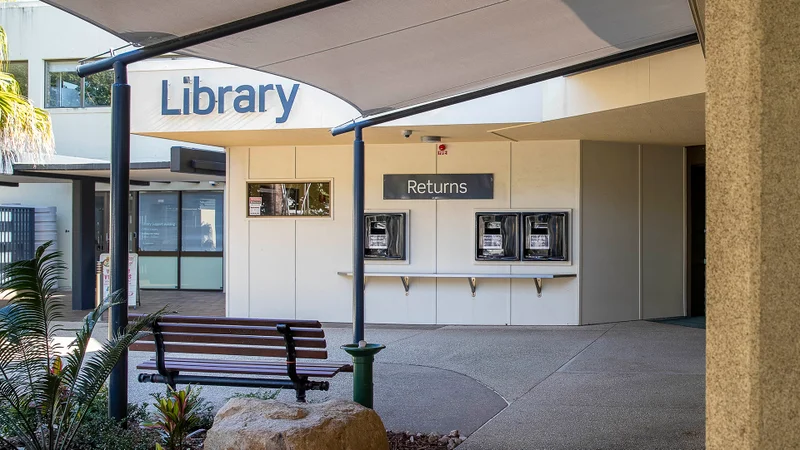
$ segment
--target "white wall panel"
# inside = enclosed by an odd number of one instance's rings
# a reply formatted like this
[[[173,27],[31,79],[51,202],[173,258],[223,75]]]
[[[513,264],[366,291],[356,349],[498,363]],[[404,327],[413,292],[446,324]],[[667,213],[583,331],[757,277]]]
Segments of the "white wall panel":
[[[344,322],[352,320],[352,290],[351,279],[337,275],[337,271],[351,271],[352,264],[352,148],[348,146],[297,147],[296,154],[297,167],[296,178],[304,180],[322,180],[331,179],[333,184],[333,218],[296,218],[297,234],[296,251],[297,317],[301,319],[315,319]]]
[[[250,317],[283,318],[295,318],[295,298],[296,294],[295,269],[295,220],[288,218],[267,219],[263,218],[253,218],[247,220],[249,231],[249,262],[248,266],[249,280]]]
[[[249,228],[247,220],[246,188],[249,154],[250,149],[246,147],[234,147],[226,150],[227,154],[227,166],[225,210],[226,222],[225,234],[226,238],[225,252],[226,258],[226,280],[225,285],[226,293],[227,315],[234,317],[250,317],[250,271],[248,265],[250,261],[249,254]]]
[[[510,209],[511,193],[510,167],[511,143],[457,143],[447,144],[447,155],[437,156],[437,174],[458,173],[494,173],[494,198],[489,200],[437,200],[437,271],[441,273],[511,273],[508,263],[479,263],[475,261],[474,244],[475,212],[479,210]],[[437,283],[437,322],[444,324],[467,324],[472,323],[495,324],[509,324],[510,279],[479,279],[476,297],[472,297],[466,279],[439,279]]]
[[[570,222],[568,226],[570,237],[569,245],[570,262],[527,262],[510,266],[512,273],[577,273],[578,277],[554,280],[544,280],[543,297],[537,297],[534,280],[516,279],[511,281],[511,324],[517,325],[538,324],[579,324],[579,253],[580,235],[577,228],[580,218],[580,141],[537,141],[512,143],[511,174],[511,208],[517,210],[570,210]]]
[[[436,146],[432,144],[409,144],[405,145],[371,145],[366,147],[366,211],[389,211],[408,212],[409,228],[407,261],[366,261],[367,272],[411,272],[432,273],[436,271],[436,243],[437,239],[436,220],[436,201],[426,200],[383,200],[382,184],[384,174],[423,174],[436,172]],[[399,278],[370,278],[365,292],[366,320],[371,323],[436,323],[436,280],[416,278],[411,280],[410,294],[406,295]]]

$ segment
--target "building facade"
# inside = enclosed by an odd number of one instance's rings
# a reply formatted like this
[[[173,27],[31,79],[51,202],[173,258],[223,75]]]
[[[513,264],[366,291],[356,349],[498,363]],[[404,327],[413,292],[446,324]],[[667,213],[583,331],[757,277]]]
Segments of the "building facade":
[[[371,323],[468,324],[581,324],[688,315],[701,299],[691,299],[690,209],[689,149],[704,144],[704,59],[698,45],[586,73],[560,78],[366,130],[366,314]],[[167,56],[132,65],[132,162],[143,165],[131,172],[150,186],[133,186],[131,247],[139,254],[141,287],[163,289],[224,289],[228,315],[248,317],[286,317],[345,322],[352,318],[352,148],[349,136],[331,137],[329,128],[356,118],[357,112],[346,103],[314,87],[272,75],[191,58]],[[27,66],[29,97],[52,113],[59,157],[86,158],[62,164],[65,172],[86,176],[93,161],[108,161],[110,136],[109,81],[101,76],[79,80],[73,72],[78,60],[125,44],[106,33],[46,5],[25,2],[6,5],[1,17],[17,67]],[[69,243],[71,188],[68,183],[40,183],[0,189],[3,203],[51,203],[58,207],[62,243]],[[226,151],[226,177],[196,179],[164,170],[172,146]],[[95,227],[98,254],[106,241],[107,185],[97,184]],[[36,28],[57,30],[64,40],[52,46],[49,39],[26,39]]]

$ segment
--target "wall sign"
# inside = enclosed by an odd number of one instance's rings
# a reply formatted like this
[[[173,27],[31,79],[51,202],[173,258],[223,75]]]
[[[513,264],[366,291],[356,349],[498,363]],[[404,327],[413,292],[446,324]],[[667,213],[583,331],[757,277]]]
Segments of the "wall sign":
[[[234,113],[246,113],[265,112],[267,108],[267,95],[277,95],[282,108],[282,114],[275,119],[275,123],[286,123],[297,95],[299,84],[284,87],[280,84],[252,85],[245,84],[235,87],[231,85],[214,88],[201,85],[199,76],[184,77],[185,86],[183,90],[180,105],[172,105],[169,96],[169,80],[162,80],[161,97],[161,115],[208,115],[215,111],[220,115],[232,110],[225,107],[231,105]],[[232,104],[226,101],[232,98]]]
[[[493,199],[493,174],[385,174],[383,185],[383,198],[407,200],[414,199]]]

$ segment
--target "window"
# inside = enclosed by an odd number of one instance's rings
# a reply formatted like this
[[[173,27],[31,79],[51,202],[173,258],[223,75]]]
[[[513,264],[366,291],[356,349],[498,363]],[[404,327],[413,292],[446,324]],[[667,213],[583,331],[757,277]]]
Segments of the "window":
[[[139,197],[139,251],[178,252],[178,192],[140,192]]]
[[[301,182],[299,183],[248,183],[248,217],[267,216],[331,216],[331,197],[330,182]]]
[[[76,70],[77,62],[47,62],[47,78],[46,107],[51,108],[74,108],[104,106],[111,106],[111,87],[113,83],[113,71],[107,71],[81,78],[77,74]]]
[[[28,65],[27,61],[16,61],[8,63],[8,71],[16,80],[19,85],[20,89],[20,93],[24,96],[28,97]]]
[[[182,252],[221,252],[223,248],[223,192],[184,192],[182,203]]]

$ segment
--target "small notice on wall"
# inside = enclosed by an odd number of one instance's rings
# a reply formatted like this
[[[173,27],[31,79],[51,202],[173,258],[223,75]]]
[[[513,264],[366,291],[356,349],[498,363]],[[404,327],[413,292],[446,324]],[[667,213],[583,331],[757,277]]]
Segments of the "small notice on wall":
[[[537,235],[534,234],[530,236],[529,244],[529,248],[533,250],[547,250],[550,248],[549,241],[549,235],[543,235],[545,234]]]
[[[369,236],[368,249],[388,249],[388,235],[372,234]]]
[[[262,197],[249,197],[249,216],[261,216]]]
[[[483,237],[482,248],[490,250],[502,250],[502,235],[496,234],[484,234]]]
[[[128,262],[128,301],[128,306],[135,308],[139,306],[139,291],[138,268],[138,254],[130,252]],[[108,301],[110,294],[111,277],[110,262],[110,254],[104,253],[100,255],[99,263],[102,262],[102,295],[103,301]]]

